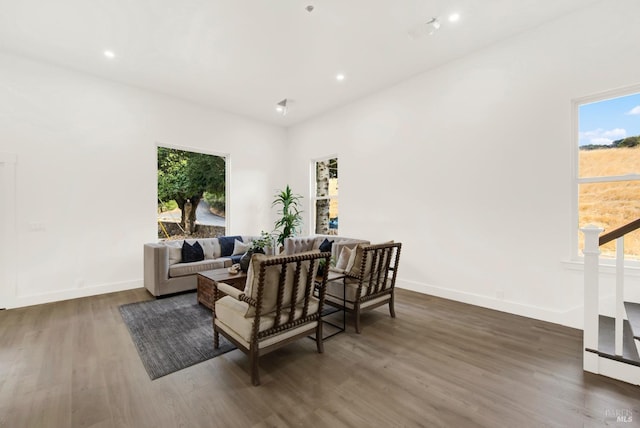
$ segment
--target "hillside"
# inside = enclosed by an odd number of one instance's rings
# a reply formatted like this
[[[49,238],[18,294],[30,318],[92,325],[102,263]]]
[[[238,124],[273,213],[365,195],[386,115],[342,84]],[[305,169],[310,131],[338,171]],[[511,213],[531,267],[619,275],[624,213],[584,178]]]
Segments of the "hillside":
[[[603,227],[606,231],[610,231],[640,217],[640,181],[634,182],[588,183],[580,185],[579,227],[589,224],[593,224]],[[619,146],[605,150],[579,150],[579,171],[581,177],[626,175],[632,173],[640,173],[640,144],[632,147]],[[640,259],[640,230],[626,236],[625,243],[626,253]],[[615,255],[615,241],[602,247],[603,255],[608,256]],[[579,248],[583,248],[583,237],[581,232],[579,236],[580,241]],[[639,141],[640,137],[632,137]]]
[[[601,145],[591,144],[580,146],[580,150],[596,150],[600,149],[623,148],[625,147],[630,148],[636,147],[640,145],[640,136],[633,136],[613,141],[610,145]]]

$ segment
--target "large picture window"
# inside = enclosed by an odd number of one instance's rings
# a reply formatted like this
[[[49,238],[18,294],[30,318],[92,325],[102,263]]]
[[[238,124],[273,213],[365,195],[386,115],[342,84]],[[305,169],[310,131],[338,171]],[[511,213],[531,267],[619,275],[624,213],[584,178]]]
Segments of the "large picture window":
[[[314,193],[315,225],[315,233],[337,235],[338,233],[338,159],[334,157],[329,159],[318,160],[314,162],[314,185],[315,189]]]
[[[225,212],[226,190],[226,161],[224,157],[166,147],[157,147],[158,180],[158,239],[183,239],[187,237],[211,237],[224,235],[226,227]]]
[[[579,128],[578,155],[578,226],[583,227],[589,224],[596,225],[610,231],[640,218],[640,92],[619,97],[609,98],[578,105]],[[629,258],[640,259],[640,233],[637,231],[625,236],[625,255]],[[615,255],[615,241],[600,247],[604,257],[611,257]],[[579,250],[583,248],[583,237],[580,232],[578,243]]]

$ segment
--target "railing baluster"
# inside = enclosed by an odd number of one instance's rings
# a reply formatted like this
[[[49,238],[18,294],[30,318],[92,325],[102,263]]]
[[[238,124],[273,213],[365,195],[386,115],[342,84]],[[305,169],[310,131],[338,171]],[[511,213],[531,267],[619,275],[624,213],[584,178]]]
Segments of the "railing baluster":
[[[616,239],[616,285],[615,300],[616,304],[615,327],[615,351],[616,355],[622,356],[623,352],[623,330],[624,308],[624,236],[623,236]]]
[[[603,229],[592,225],[589,225],[581,229],[585,236],[584,243],[584,321],[583,340],[585,349],[598,350],[599,330],[599,256],[600,252],[599,245],[599,236]],[[583,352],[583,370],[598,374],[598,360],[597,355],[589,352]]]

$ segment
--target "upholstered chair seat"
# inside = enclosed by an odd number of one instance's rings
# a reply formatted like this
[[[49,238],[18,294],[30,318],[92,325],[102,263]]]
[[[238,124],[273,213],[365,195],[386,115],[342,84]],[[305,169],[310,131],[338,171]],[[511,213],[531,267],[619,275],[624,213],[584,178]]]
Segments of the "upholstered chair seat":
[[[335,305],[343,305],[343,300],[342,289],[343,285],[341,280],[327,282],[327,290],[325,300],[327,303]],[[353,284],[347,284],[345,294],[344,305],[347,309],[354,310],[357,300],[356,296],[357,292],[357,286]],[[381,303],[383,304],[391,300],[391,294],[385,294],[381,296],[360,304],[362,310],[374,304]],[[367,292],[367,288],[363,286],[363,292]]]
[[[239,301],[230,296],[225,296],[217,301],[215,305],[216,323],[230,335],[240,342],[246,347],[250,347],[252,332],[256,317],[244,317],[247,311],[249,306],[246,302]],[[258,330],[260,333],[268,330],[275,326],[275,312],[270,312],[272,313],[260,316]],[[258,341],[259,348],[263,348],[272,344],[289,336],[295,336],[296,329],[292,329],[287,332],[272,337],[271,340]],[[314,298],[309,302],[309,312],[314,313],[318,312],[319,304],[318,299]],[[295,310],[294,321],[302,318],[303,308],[298,304]],[[279,324],[283,325],[287,323],[288,315],[281,314]],[[300,326],[307,330],[311,327],[315,327],[315,322]]]

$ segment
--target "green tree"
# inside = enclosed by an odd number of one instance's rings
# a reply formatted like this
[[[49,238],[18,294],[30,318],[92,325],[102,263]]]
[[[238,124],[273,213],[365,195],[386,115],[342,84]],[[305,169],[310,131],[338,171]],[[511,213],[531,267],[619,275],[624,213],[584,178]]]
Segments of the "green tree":
[[[182,212],[181,225],[187,234],[193,233],[195,229],[196,209],[205,192],[217,195],[224,195],[225,189],[225,162],[224,158],[216,156],[168,148],[158,147],[158,197],[159,201],[175,200]],[[189,208],[189,201],[191,210],[185,208]]]
[[[640,143],[640,136],[632,136],[626,138],[614,141],[611,145],[614,147],[630,147],[628,148],[637,147]]]
[[[592,150],[609,149],[622,148],[626,147],[631,148],[640,146],[640,135],[638,136],[633,136],[613,141],[611,144],[590,144],[584,145],[579,147],[580,150],[586,150],[584,151]]]

